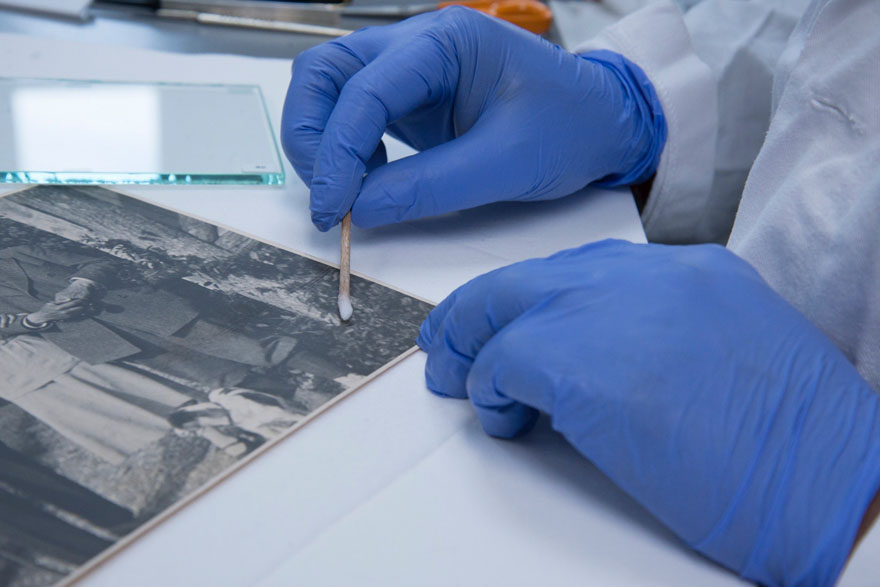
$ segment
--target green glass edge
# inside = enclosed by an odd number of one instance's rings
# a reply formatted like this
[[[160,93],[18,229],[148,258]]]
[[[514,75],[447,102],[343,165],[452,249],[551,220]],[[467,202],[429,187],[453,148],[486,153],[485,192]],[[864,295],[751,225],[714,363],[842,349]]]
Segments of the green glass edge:
[[[0,170],[0,184],[116,185],[275,185],[283,185],[285,181],[284,167],[268,108],[260,86],[249,84],[196,84],[176,82],[149,82],[109,80],[53,78],[25,78],[0,76],[0,81],[87,83],[107,85],[163,86],[186,87],[200,87],[256,89],[273,144],[279,173],[199,174],[151,173],[52,172],[46,171]]]

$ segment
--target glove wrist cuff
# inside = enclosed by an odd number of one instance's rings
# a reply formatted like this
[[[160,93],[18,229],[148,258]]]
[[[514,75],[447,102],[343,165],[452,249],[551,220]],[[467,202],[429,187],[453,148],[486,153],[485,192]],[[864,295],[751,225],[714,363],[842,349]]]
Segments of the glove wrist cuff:
[[[658,96],[647,76],[641,68],[618,53],[606,50],[597,50],[579,55],[584,59],[600,65],[609,71],[622,86],[626,102],[632,112],[626,114],[621,112],[621,119],[630,121],[633,126],[629,143],[625,148],[623,160],[625,170],[607,175],[592,184],[603,187],[614,187],[641,183],[647,180],[656,173],[662,151],[666,141],[668,131],[665,116]]]
[[[851,364],[847,363],[827,380],[814,383],[802,393],[816,396],[814,388],[825,387],[823,395],[834,389],[843,407],[830,411],[818,401],[809,400],[800,404],[809,406],[803,413],[787,412],[787,406],[778,407],[772,426],[791,427],[784,445],[766,444],[738,501],[711,535],[694,547],[737,570],[743,577],[761,584],[775,585],[780,584],[829,585],[834,583],[846,564],[866,511],[880,488],[880,402],[876,393],[860,378]],[[843,383],[840,371],[850,371],[859,381]]]

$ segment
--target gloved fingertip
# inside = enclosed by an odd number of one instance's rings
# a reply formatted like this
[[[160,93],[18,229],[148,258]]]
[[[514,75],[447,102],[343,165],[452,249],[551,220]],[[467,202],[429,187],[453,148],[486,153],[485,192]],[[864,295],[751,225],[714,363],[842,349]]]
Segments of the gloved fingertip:
[[[381,167],[366,176],[359,194],[352,207],[352,222],[364,228],[372,228],[384,225],[393,224],[420,216],[419,209],[425,202],[418,200],[418,190],[412,181],[393,170],[400,168],[389,165]]]
[[[502,407],[482,407],[475,405],[480,423],[487,434],[493,437],[505,439],[512,439],[527,434],[534,426],[539,416],[539,412],[533,408],[516,402],[512,402]]]
[[[467,399],[465,398],[461,398],[457,396],[448,394],[433,388],[429,384],[427,387],[429,391],[434,395],[446,399]]]
[[[365,212],[363,207],[359,205],[361,198],[359,198],[355,203],[352,209],[352,223],[360,228],[367,229],[375,228],[381,226],[394,223],[394,220],[387,220],[382,217],[377,215],[371,211]]]
[[[439,397],[451,399],[465,399],[465,398],[443,391],[431,375],[429,370],[426,369],[425,374],[425,380],[427,389],[433,394]]]
[[[328,231],[339,222],[337,215],[331,213],[315,212],[311,212],[311,219],[313,223],[319,231],[324,232]]]
[[[430,321],[427,317],[421,325],[420,328],[416,343],[423,351],[428,352],[434,337]]]

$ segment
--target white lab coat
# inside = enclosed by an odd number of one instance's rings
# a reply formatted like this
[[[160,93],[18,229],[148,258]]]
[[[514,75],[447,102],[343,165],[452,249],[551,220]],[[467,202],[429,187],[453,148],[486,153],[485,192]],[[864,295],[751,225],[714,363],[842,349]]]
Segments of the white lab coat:
[[[581,52],[601,48],[618,51],[642,67],[655,86],[668,121],[669,136],[643,217],[646,232],[650,240],[669,242],[722,242],[752,264],[770,285],[826,333],[848,357],[874,389],[880,391],[880,0],[705,0],[683,14],[673,3],[663,0],[629,15],[577,49]],[[880,541],[880,531],[875,527],[859,552]]]
[[[773,287],[833,339],[873,387],[880,391],[880,100],[880,3],[876,0],[815,0],[807,5],[799,0],[706,0],[684,14],[671,2],[657,2],[629,15],[577,50],[604,48],[619,51],[644,69],[657,90],[668,121],[669,136],[642,220],[649,239],[666,242],[727,241],[728,247],[751,263]]]

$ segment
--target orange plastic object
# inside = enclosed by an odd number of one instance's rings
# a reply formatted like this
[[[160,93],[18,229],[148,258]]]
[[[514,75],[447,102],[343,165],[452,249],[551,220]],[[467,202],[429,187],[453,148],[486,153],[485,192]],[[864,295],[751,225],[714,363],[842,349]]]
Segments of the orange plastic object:
[[[542,34],[549,30],[553,18],[551,10],[544,4],[536,0],[461,0],[438,3],[438,8],[443,8],[454,5],[463,5],[509,22],[537,34]]]

